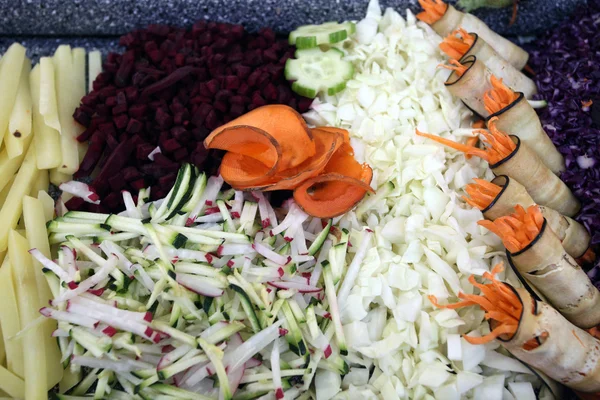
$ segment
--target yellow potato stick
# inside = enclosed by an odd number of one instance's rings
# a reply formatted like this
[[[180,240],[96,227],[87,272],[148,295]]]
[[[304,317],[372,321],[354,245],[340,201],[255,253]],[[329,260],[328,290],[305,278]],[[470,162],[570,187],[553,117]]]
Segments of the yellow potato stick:
[[[30,137],[25,138],[24,147],[24,153],[19,156],[12,159],[9,159],[6,148],[0,152],[0,191],[3,189],[13,175],[15,175],[19,169],[25,157],[26,153],[29,148],[32,141],[32,135],[28,136]]]
[[[7,130],[10,117],[17,93],[19,84],[19,79],[25,58],[26,49],[18,43],[14,43],[9,48],[3,57],[2,67],[0,69],[0,99],[0,132],[4,133]],[[3,135],[0,135],[0,146],[4,138]]]
[[[73,70],[75,83],[73,92],[72,93],[72,110],[74,111],[79,105],[82,97],[86,96],[86,51],[82,48],[75,48],[73,51]],[[87,150],[88,146],[87,142],[78,142],[78,154],[79,160],[82,160]],[[76,122],[76,137],[80,135],[86,128]]]
[[[37,282],[32,260],[29,251],[29,244],[26,238],[18,234],[14,229],[9,232],[9,256],[11,264],[21,323],[23,327],[34,322],[39,316],[38,312],[40,304]],[[47,380],[46,353],[44,327],[37,325],[24,332],[22,339],[24,366],[24,376],[26,380],[25,393],[25,398],[33,400],[46,400],[48,387]]]
[[[60,133],[61,131],[61,127],[58,114],[54,64],[51,57],[41,57],[39,64],[39,75],[38,82],[39,94],[37,97],[39,100],[39,110],[44,119],[45,124]]]
[[[93,83],[97,77],[102,71],[102,57],[101,52],[96,50],[97,51],[91,51],[88,55],[88,93],[93,90]]]
[[[6,199],[5,204],[0,211],[0,243],[0,251],[7,250],[8,234],[10,230],[16,227],[22,212],[22,207],[23,197],[30,193],[32,186],[36,179],[39,172],[36,166],[35,152],[33,147],[30,147],[26,155],[22,165],[17,174],[14,182]]]
[[[48,124],[48,118],[45,118],[42,113],[42,96],[41,92],[43,85],[40,81],[40,75],[43,70],[40,64],[34,67],[29,77],[32,100],[34,143],[36,147],[36,151],[37,165],[39,169],[47,169],[56,168],[61,165],[62,158],[60,132]],[[54,97],[54,108],[56,108],[56,102]],[[52,79],[52,88],[54,84],[54,79]],[[53,113],[56,114],[56,109]],[[50,65],[52,66],[51,60]]]
[[[0,366],[0,387],[6,394],[10,396],[14,399],[21,399],[25,398],[25,385],[24,381],[9,370],[1,365]]]
[[[73,58],[70,46],[66,45],[62,45],[57,48],[53,58],[55,73],[57,93],[58,114],[61,127],[61,141],[62,161],[58,169],[60,173],[72,175],[78,169],[79,163],[78,143],[76,139],[77,135],[77,124],[72,116],[74,109],[72,100],[74,88],[76,81],[74,77]]]
[[[20,339],[8,340],[13,336],[17,334],[21,329],[21,325],[15,292],[12,277],[11,265],[7,255],[0,269],[0,324],[2,327],[2,333],[6,356],[6,365],[9,370],[20,377],[23,377],[23,363],[22,344]]]
[[[46,223],[54,218],[54,201],[50,195],[45,190],[38,192],[37,198],[42,202],[44,213],[44,219]]]
[[[67,174],[60,172],[58,168],[54,168],[56,169],[51,169],[49,175],[50,182],[55,185],[58,186],[62,183],[72,180],[72,176],[71,174]]]
[[[9,193],[16,176],[17,175],[13,175],[6,184],[2,190],[0,190],[0,209],[2,208]]]
[[[4,342],[2,333],[2,327],[0,324],[0,365],[3,365],[6,353]],[[2,254],[1,257],[4,257],[4,254]]]
[[[19,86],[14,104],[9,121],[8,128],[5,139],[5,144],[9,158],[14,158],[20,155],[24,152],[24,140],[31,134],[32,126],[32,102],[29,84],[29,76],[31,69],[31,60],[25,58],[20,76]]]
[[[46,224],[44,206],[41,200],[32,197],[26,196],[23,201],[23,217],[27,234],[28,248],[37,248],[46,258],[51,258],[50,249],[45,223]],[[57,325],[56,321],[48,318],[42,325],[44,335],[46,354],[48,390],[57,384],[62,378],[61,354],[56,339],[52,337],[52,332],[56,329]],[[39,303],[38,309],[47,305],[52,296],[47,280],[42,271],[42,265],[32,257],[34,271],[36,280]]]
[[[66,368],[62,379],[59,384],[59,392],[64,393],[68,391],[80,382],[82,378],[82,374],[81,369],[74,371],[70,368]]]
[[[36,198],[40,190],[42,190],[47,191],[49,187],[49,172],[46,170],[40,170],[38,176],[33,185],[32,189],[29,195]]]

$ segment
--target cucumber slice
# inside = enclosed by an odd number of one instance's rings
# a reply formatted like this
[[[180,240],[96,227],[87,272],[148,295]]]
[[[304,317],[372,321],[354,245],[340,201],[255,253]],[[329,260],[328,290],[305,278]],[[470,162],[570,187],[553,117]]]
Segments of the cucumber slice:
[[[330,49],[324,52],[317,48],[312,49],[300,50],[296,51],[296,59],[290,59],[286,62],[285,73],[286,79],[293,81],[292,86],[292,90],[301,95],[310,98],[315,98],[318,93],[326,93],[329,95],[333,95],[341,91],[346,87],[346,83],[354,74],[354,67],[350,62],[342,60],[343,53],[336,49]]]
[[[338,22],[327,22],[320,25],[308,25],[302,26],[289,34],[289,43],[296,46],[299,49],[304,49],[317,47],[319,45],[336,43],[344,40],[356,31],[354,22],[336,23]]]

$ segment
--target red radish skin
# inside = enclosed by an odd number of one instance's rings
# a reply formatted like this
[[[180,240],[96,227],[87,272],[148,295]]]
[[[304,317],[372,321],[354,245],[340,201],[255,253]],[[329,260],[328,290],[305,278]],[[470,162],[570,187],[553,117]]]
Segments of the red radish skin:
[[[170,168],[150,168],[156,163],[147,157],[159,145],[165,159],[176,166],[189,161],[210,174],[216,173],[223,153],[219,151],[207,151],[201,143],[211,131],[253,109],[266,104],[286,104],[301,112],[307,111],[312,101],[293,93],[283,73],[286,61],[293,56],[295,49],[269,29],[250,34],[238,25],[200,21],[189,30],[161,25],[155,25],[126,34],[119,40],[125,51],[121,54],[110,53],[103,64],[103,71],[93,83],[93,90],[81,99],[81,103],[74,113],[74,119],[87,129],[77,138],[82,142],[89,142],[89,149],[82,160],[77,177],[90,176],[95,169],[101,172],[93,181],[100,199],[107,212],[123,211],[124,203],[112,200],[106,206],[105,198],[113,192],[127,190],[135,194],[142,187],[158,185],[159,179],[173,172]],[[175,180],[160,183],[161,190],[152,190],[152,200],[164,197]],[[123,171],[132,166],[141,176],[129,180]],[[73,210],[90,210],[87,204],[74,204]],[[109,182],[116,175],[123,176]]]

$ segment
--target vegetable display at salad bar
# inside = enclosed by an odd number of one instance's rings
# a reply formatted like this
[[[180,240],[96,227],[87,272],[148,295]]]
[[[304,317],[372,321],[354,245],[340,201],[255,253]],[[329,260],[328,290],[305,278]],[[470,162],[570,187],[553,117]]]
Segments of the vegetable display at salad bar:
[[[559,30],[572,33],[590,50],[589,59],[573,61],[569,42],[554,34],[540,41],[552,52],[569,56],[570,69],[528,44],[532,59],[524,49],[491,31],[481,20],[439,0],[419,0],[424,12],[404,15],[370,0],[364,19],[301,26],[284,37],[267,28],[251,34],[241,26],[200,20],[189,29],[154,24],[121,36],[122,53],[107,54],[64,45],[33,63],[22,45],[12,44],[0,60],[0,392],[0,397],[20,399],[215,400],[492,399],[513,400],[594,398],[599,395],[600,303],[597,276],[598,235],[596,141],[597,105],[592,97],[598,30],[596,13]]]

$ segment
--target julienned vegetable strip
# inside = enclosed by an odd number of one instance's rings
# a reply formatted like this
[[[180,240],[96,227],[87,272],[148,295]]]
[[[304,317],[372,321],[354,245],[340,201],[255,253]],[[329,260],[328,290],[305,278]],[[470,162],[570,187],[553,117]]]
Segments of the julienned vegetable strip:
[[[465,192],[469,195],[461,197],[470,205],[481,210],[487,208],[500,193],[502,189],[501,187],[493,183],[477,178],[473,178],[475,183],[469,184],[465,187]]]
[[[484,101],[486,110],[491,114],[494,114],[511,104],[520,96],[502,83],[502,78],[498,79],[494,74],[490,78],[493,89],[484,94]]]
[[[515,205],[515,213],[509,216],[504,216],[492,221],[483,220],[478,222],[479,225],[483,226],[493,232],[501,238],[505,246],[511,253],[515,253],[521,250],[531,243],[539,234],[544,221],[543,217],[538,206],[532,205],[525,210],[521,205]]]
[[[460,60],[474,43],[475,38],[462,28],[458,28],[448,35],[444,39],[438,47],[452,59]]]
[[[417,13],[417,18],[431,25],[441,19],[449,6],[441,0],[419,0],[419,4],[423,7],[424,11],[418,14]]]
[[[441,64],[440,63],[439,67],[453,71],[460,77],[462,77],[465,72],[467,71],[467,67],[462,64],[456,59],[453,58],[447,61],[451,65]]]

